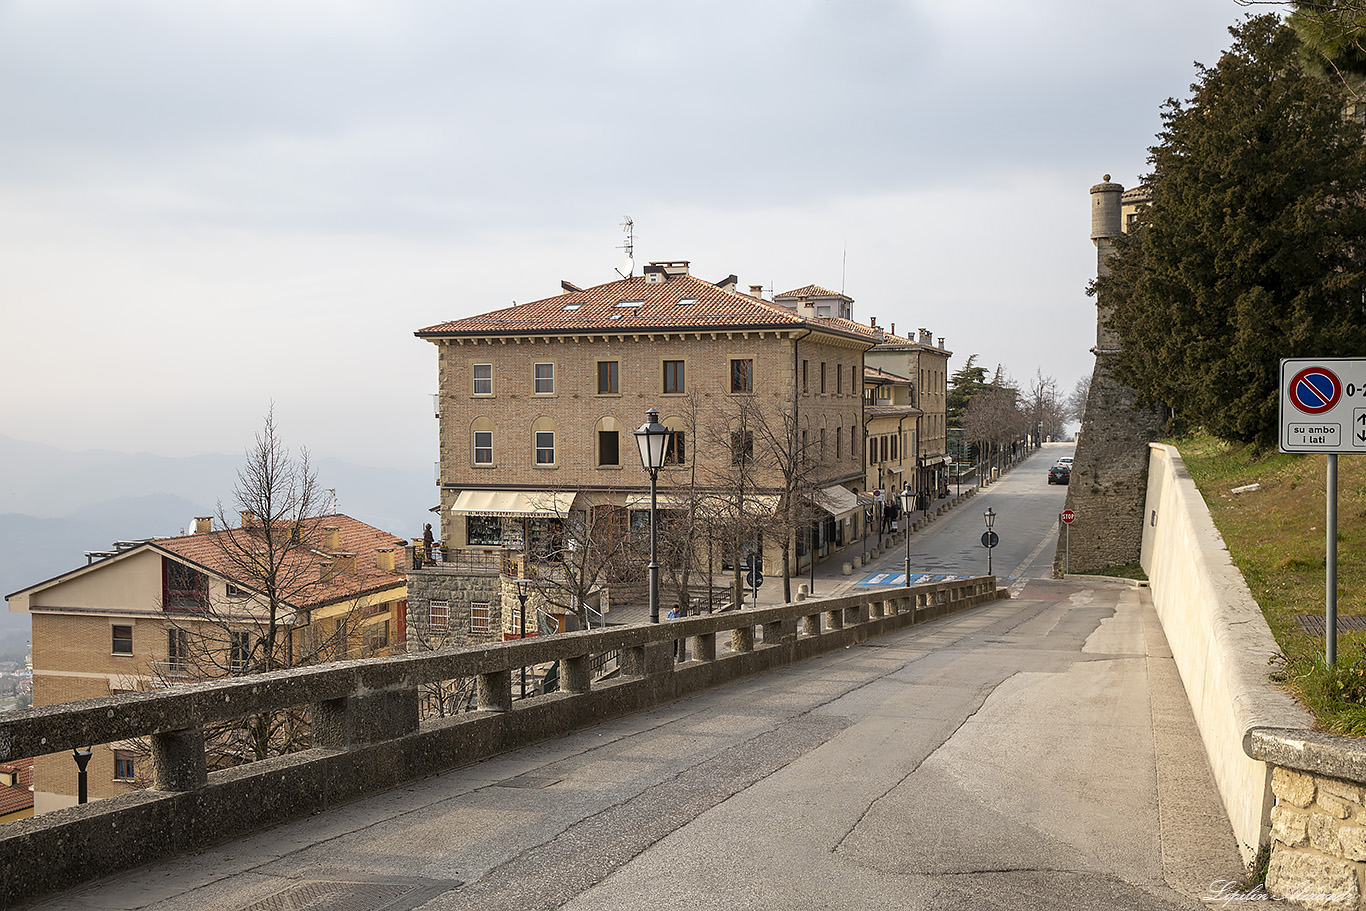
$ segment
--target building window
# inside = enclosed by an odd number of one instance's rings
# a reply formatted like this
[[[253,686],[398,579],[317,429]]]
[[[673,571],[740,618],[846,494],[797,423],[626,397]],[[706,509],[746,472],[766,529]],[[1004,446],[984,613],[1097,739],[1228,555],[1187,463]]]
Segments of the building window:
[[[821,394],[825,394],[827,391],[826,374],[826,362],[822,361],[820,364],[819,373],[819,390]]]
[[[619,446],[620,434],[615,430],[599,430],[598,435],[599,464],[605,466],[620,466]]]
[[[493,389],[492,364],[473,364],[473,395],[492,395]]]
[[[244,632],[230,632],[230,668],[235,672],[244,672],[249,666],[251,652],[250,633]]]
[[[842,395],[843,390],[842,389],[843,384],[842,381],[842,369],[837,365],[835,366],[836,384],[836,395]]]
[[[826,459],[826,432],[825,428],[821,428],[819,434],[819,451],[822,462]]]
[[[805,359],[803,359],[801,368],[802,376],[802,389],[803,393],[809,392],[809,362]]]
[[[129,625],[112,625],[112,653],[116,655],[133,655],[133,627]]]
[[[534,368],[534,393],[540,395],[554,394],[554,363],[535,363]]]
[[[448,630],[449,614],[449,603],[445,601],[430,601],[429,606],[429,629],[434,632],[444,633]]]
[[[208,580],[207,576],[180,562],[163,558],[163,610],[203,610],[207,608],[208,594]]]
[[[188,669],[188,635],[186,630],[173,628],[168,630],[167,647],[167,663],[168,669],[174,672],[185,673]]]
[[[855,427],[851,426],[850,431],[849,454],[850,458],[856,458],[856,444]]]
[[[478,546],[498,546],[502,544],[502,534],[501,519],[493,516],[469,515],[466,520],[467,528],[467,534],[466,539],[468,544]]]
[[[753,458],[753,431],[733,431],[731,435],[731,451],[732,465],[739,465],[751,462]]]
[[[686,463],[686,456],[685,433],[679,430],[671,430],[669,433],[664,454],[664,464],[682,465]]]
[[[491,465],[493,461],[493,431],[475,431],[474,436],[474,461],[476,465]]]
[[[470,632],[475,634],[488,633],[492,630],[490,602],[472,603],[470,611]]]
[[[685,392],[685,379],[684,362],[680,360],[665,360],[663,364],[663,393],[668,394],[680,394]]]
[[[114,780],[133,781],[135,776],[135,761],[136,753],[124,750],[114,750]]]
[[[597,366],[597,394],[619,394],[619,361],[598,361]]]
[[[836,460],[842,459],[842,446],[843,432],[842,428],[837,428],[835,435],[835,456]]]
[[[730,364],[730,392],[735,393],[753,393],[753,359],[731,359]]]
[[[870,405],[874,404],[876,396],[876,389],[869,387],[864,389],[864,402],[866,405]]]
[[[539,465],[555,465],[555,433],[551,431],[536,431],[535,436],[535,463]]]
[[[363,630],[363,646],[364,650],[371,653],[387,647],[389,643],[389,619],[366,625]]]
[[[892,435],[890,443],[890,459],[895,462],[898,458],[898,446],[900,438],[899,435]]]

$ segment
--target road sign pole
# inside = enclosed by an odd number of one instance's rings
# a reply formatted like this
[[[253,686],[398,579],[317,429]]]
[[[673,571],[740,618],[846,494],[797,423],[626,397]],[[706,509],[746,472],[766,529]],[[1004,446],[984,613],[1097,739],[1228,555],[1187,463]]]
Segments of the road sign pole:
[[[1337,453],[1329,453],[1327,457],[1326,508],[1326,660],[1329,667],[1336,664],[1337,640],[1336,616],[1337,612],[1337,498],[1338,476]]]
[[[1065,524],[1065,549],[1064,576],[1070,574],[1070,523]]]

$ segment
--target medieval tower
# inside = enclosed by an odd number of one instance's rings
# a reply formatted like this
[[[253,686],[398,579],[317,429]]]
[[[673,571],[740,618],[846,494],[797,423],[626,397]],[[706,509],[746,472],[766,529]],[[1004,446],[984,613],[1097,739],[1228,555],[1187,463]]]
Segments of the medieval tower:
[[[1098,294],[1096,346],[1091,349],[1096,359],[1076,450],[1066,505],[1076,513],[1067,550],[1061,533],[1054,560],[1054,576],[1063,574],[1065,560],[1070,573],[1084,573],[1140,560],[1147,483],[1148,443],[1160,437],[1162,422],[1157,410],[1136,407],[1136,393],[1113,378],[1113,363],[1121,342],[1110,324],[1107,302]],[[1143,187],[1127,192],[1107,174],[1101,183],[1091,187],[1091,238],[1097,249],[1097,276],[1108,275],[1108,259],[1114,254],[1116,243],[1139,207],[1148,203]]]

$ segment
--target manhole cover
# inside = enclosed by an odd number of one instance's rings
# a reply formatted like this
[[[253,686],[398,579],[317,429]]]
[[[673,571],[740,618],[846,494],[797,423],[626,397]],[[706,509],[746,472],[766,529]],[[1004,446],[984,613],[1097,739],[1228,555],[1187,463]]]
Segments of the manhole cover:
[[[267,898],[245,907],[240,911],[406,911],[445,891],[460,886],[461,882],[446,882],[434,887],[430,881],[422,883],[304,881]]]
[[[1319,637],[1326,637],[1327,629],[1325,615],[1298,615],[1296,618],[1304,632],[1309,635]],[[1336,619],[1336,627],[1339,632],[1357,632],[1366,631],[1366,617],[1360,616],[1346,616],[1338,615]]]
[[[524,789],[543,789],[557,783],[562,779],[547,778],[522,775],[495,783],[496,787]]]

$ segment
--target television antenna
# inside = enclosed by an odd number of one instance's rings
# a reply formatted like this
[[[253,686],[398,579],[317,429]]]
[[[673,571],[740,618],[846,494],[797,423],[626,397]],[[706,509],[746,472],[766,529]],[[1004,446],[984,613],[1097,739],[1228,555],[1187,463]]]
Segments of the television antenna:
[[[634,269],[633,250],[634,243],[633,234],[633,219],[629,215],[623,216],[624,220],[621,224],[626,236],[625,242],[617,248],[625,251],[625,256],[620,266],[615,270],[620,277],[627,279],[632,278]]]

